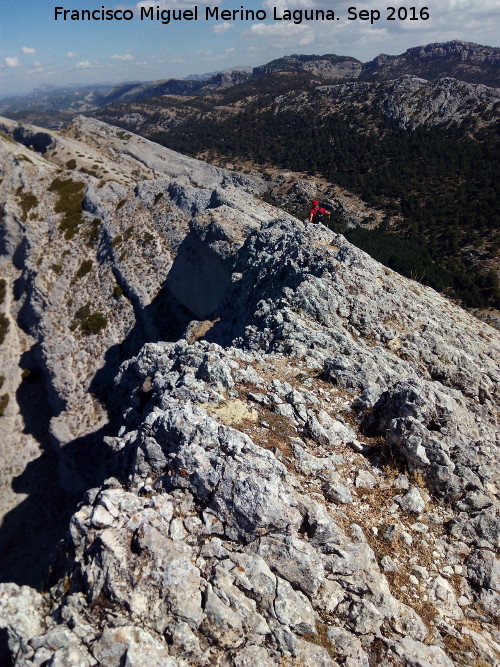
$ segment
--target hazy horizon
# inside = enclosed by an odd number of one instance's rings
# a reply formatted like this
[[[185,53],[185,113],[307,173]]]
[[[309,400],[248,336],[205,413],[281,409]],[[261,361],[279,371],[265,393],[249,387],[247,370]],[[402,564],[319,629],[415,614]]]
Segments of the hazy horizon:
[[[218,6],[220,11],[242,7],[249,11],[266,13],[266,20],[216,20],[205,16],[206,2],[194,3],[189,0],[160,0],[156,3],[147,1],[128,6],[111,4],[110,11],[134,11],[133,21],[88,21],[54,20],[55,9],[100,11],[105,6],[94,0],[73,0],[71,8],[55,2],[41,5],[37,0],[27,0],[22,4],[13,4],[0,10],[0,97],[30,93],[35,87],[45,84],[63,86],[178,78],[244,65],[254,67],[291,53],[350,56],[366,62],[380,54],[397,55],[410,48],[430,43],[458,40],[500,47],[497,27],[500,11],[495,0],[440,0],[439,6],[428,1],[412,2],[414,19],[408,9],[406,20],[388,20],[385,5],[378,21],[362,20],[360,10],[373,11],[375,4],[364,1],[356,4],[356,19],[349,13],[350,3],[341,0],[335,7],[335,20],[312,21],[274,20],[273,16],[284,16],[283,11],[332,10],[320,0],[251,0],[242,5],[231,0],[215,0],[210,10]],[[141,7],[163,10],[192,11],[196,5],[199,11],[198,21],[173,21],[167,25],[158,20],[138,20]]]

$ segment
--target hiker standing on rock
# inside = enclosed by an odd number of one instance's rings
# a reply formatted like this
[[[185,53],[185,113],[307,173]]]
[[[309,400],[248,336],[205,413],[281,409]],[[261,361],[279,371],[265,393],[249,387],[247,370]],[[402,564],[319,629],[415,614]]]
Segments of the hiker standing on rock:
[[[330,217],[330,212],[324,208],[320,206],[318,200],[312,200],[312,207],[310,211],[309,220],[310,223],[314,223],[316,224],[325,222],[325,216]]]

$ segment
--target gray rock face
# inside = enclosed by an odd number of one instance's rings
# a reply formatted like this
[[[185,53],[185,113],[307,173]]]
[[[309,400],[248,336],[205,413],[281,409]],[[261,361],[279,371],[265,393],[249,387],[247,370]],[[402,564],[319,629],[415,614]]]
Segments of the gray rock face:
[[[447,126],[453,123],[460,124],[471,118],[472,109],[485,108],[484,121],[488,125],[498,103],[499,93],[497,88],[447,77],[432,82],[410,73],[404,76],[394,77],[394,80],[380,83],[358,81],[346,83],[339,83],[317,87],[325,98],[325,105],[342,114],[352,113],[352,100],[357,97],[371,103],[384,118],[401,128],[410,129],[425,126]]]
[[[498,48],[479,45],[458,40],[454,40],[444,43],[433,43],[408,49],[405,53],[395,56],[381,54],[371,61],[364,64],[359,78],[372,79],[389,79],[406,74],[415,74],[429,80],[438,79],[444,76],[455,76],[463,81],[469,81],[494,86],[499,86],[498,73],[498,66],[500,59],[500,52]]]
[[[92,353],[109,362],[109,340],[119,342],[130,326],[153,331],[137,338],[128,359],[117,367],[109,403],[122,408],[113,434],[103,438],[111,463],[74,512],[46,593],[8,583],[0,591],[0,617],[15,664],[150,665],[263,664],[354,665],[382,664],[447,666],[480,658],[493,665],[497,638],[493,623],[498,604],[496,560],[498,489],[496,481],[499,335],[432,291],[390,272],[323,226],[308,226],[254,199],[248,182],[141,141],[117,137],[114,128],[81,119],[68,131],[80,137],[91,127],[95,131],[93,151],[106,140],[127,175],[141,163],[148,177],[133,185],[133,201],[127,181],[85,186],[85,213],[105,220],[99,248],[100,272],[121,276],[129,304],[114,321],[113,339],[93,338],[75,355],[76,334],[62,350],[49,342],[63,340],[71,326],[54,312],[55,294],[66,294],[63,284],[41,281],[29,249],[25,267],[33,335],[44,332],[42,356],[55,397],[67,397],[69,408],[51,423],[62,453],[71,451],[71,433],[97,426],[88,392],[74,385],[93,374],[87,363]],[[115,254],[118,212],[137,218],[153,231],[164,258],[155,271],[155,252],[131,262]],[[8,172],[14,186],[35,168],[47,179],[41,157],[36,164]],[[56,235],[57,217],[48,210],[36,233]],[[19,221],[19,202],[9,201],[7,218]],[[106,302],[89,281],[85,298]],[[477,637],[463,632],[472,618]],[[70,481],[79,471],[77,463],[65,473]],[[137,239],[128,243],[139,254]],[[69,150],[63,141],[56,150]]]

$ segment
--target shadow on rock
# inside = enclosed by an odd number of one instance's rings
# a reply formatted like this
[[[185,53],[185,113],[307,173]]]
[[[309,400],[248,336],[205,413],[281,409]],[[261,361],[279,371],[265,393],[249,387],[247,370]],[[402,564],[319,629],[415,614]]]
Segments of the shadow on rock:
[[[178,340],[182,336],[188,325],[195,317],[192,312],[179,301],[166,284],[165,284],[150,305],[140,309],[135,305],[136,323],[124,340],[120,343],[109,348],[105,355],[104,365],[97,371],[89,386],[89,391],[97,397],[107,409],[110,420],[114,420],[121,414],[123,406],[123,397],[116,390],[114,380],[122,363],[138,354],[145,343],[158,341],[173,342]]]
[[[12,488],[16,493],[27,494],[27,498],[5,516],[0,529],[0,581],[28,585],[38,589],[43,588],[59,542],[65,537],[70,519],[82,498],[86,489],[101,485],[105,478],[114,473],[110,451],[103,443],[103,438],[111,428],[107,427],[70,443],[60,452],[47,448],[39,457],[28,464],[22,474],[12,480]],[[68,482],[72,470],[78,471],[73,491],[68,491]],[[64,488],[59,480],[63,475],[65,482]]]
[[[35,354],[27,355],[22,361],[25,376],[15,396],[25,423],[24,434],[33,436],[38,442],[42,451],[39,457],[28,464],[22,474],[12,480],[12,488],[16,493],[27,494],[27,498],[5,516],[0,527],[0,581],[29,585],[40,590],[44,586],[59,543],[66,535],[70,519],[87,489],[101,485],[108,476],[122,477],[121,460],[103,442],[104,435],[116,435],[123,407],[123,400],[113,383],[115,377],[122,362],[138,353],[146,342],[178,340],[194,315],[178,301],[168,287],[164,286],[153,302],[136,314],[136,323],[124,340],[107,351],[104,366],[95,374],[88,389],[99,398],[108,411],[109,421],[106,426],[93,433],[75,440],[57,450],[52,443],[49,429],[54,410],[49,402],[43,372],[38,368]]]

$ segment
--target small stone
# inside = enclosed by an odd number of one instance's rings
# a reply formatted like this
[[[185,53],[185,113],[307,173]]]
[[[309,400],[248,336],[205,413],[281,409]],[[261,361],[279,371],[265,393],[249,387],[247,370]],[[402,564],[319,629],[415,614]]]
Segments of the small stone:
[[[382,568],[384,572],[393,572],[398,571],[398,568],[396,564],[392,558],[388,556],[383,556],[380,562]]]
[[[179,518],[174,518],[170,524],[170,537],[175,541],[181,541],[185,539],[187,532],[185,528],[181,519]]]
[[[323,486],[323,492],[326,498],[330,501],[339,504],[352,504],[353,501],[351,493],[347,487],[340,483],[336,483],[331,481],[327,481]]]
[[[377,485],[377,481],[373,475],[368,471],[362,470],[357,473],[355,484],[356,488],[365,488],[372,489]]]
[[[112,525],[115,520],[111,514],[101,505],[97,505],[94,509],[92,516],[92,523],[96,528],[100,529],[105,528]]]
[[[393,484],[394,488],[396,488],[402,490],[409,490],[410,486],[410,484],[407,476],[405,475],[400,475],[394,480]]]
[[[421,566],[415,565],[412,569],[411,571],[414,576],[420,581],[424,581],[428,578],[429,574],[427,569],[426,568]]]
[[[425,507],[425,502],[422,497],[417,487],[412,487],[405,495],[401,496],[395,496],[394,501],[398,503],[402,510],[408,513],[421,514]]]
[[[427,525],[420,522],[417,522],[411,525],[411,529],[416,532],[424,534],[428,532],[429,528]]]
[[[366,543],[366,538],[364,534],[363,529],[358,524],[352,523],[350,527],[351,534],[355,542],[364,543]]]
[[[455,504],[455,506],[458,511],[475,512],[488,508],[493,504],[492,500],[486,495],[478,491],[474,491],[469,493],[460,501]]]
[[[413,537],[407,532],[402,530],[401,534],[401,538],[406,545],[411,547],[413,544]]]

